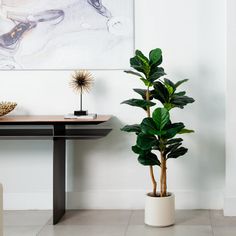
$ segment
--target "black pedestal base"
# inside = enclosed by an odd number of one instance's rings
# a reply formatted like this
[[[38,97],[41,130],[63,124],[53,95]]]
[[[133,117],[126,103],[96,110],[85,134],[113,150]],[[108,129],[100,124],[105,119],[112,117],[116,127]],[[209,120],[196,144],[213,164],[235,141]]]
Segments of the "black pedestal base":
[[[78,111],[74,111],[74,115],[77,116],[79,116],[88,115],[88,111],[80,110]]]

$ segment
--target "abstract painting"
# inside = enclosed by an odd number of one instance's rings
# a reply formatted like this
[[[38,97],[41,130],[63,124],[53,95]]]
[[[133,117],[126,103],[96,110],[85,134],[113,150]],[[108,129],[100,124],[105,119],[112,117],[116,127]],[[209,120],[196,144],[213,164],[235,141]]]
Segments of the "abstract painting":
[[[44,69],[48,70],[55,69],[69,70],[78,69],[123,69],[128,67],[128,60],[133,54],[134,47],[133,16],[133,0],[0,0],[0,70],[39,70]]]

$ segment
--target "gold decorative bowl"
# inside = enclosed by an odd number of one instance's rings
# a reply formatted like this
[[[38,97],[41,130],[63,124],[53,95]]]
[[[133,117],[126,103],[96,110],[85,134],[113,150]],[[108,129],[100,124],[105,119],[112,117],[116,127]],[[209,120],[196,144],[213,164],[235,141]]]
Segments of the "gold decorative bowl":
[[[9,113],[13,110],[14,110],[14,109],[17,105],[17,103],[11,102],[0,102],[0,116],[3,116]]]

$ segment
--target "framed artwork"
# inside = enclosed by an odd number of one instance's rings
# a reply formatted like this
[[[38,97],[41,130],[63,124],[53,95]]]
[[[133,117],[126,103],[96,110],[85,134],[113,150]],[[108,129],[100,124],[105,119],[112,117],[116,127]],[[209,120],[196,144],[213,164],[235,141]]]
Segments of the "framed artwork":
[[[128,67],[128,59],[133,55],[134,49],[134,4],[133,0],[0,0],[0,70],[63,70],[86,69],[123,69]]]

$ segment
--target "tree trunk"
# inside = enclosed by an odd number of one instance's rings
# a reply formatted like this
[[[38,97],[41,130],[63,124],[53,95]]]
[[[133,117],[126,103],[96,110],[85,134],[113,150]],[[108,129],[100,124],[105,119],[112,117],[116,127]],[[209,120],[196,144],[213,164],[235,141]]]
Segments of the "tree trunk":
[[[155,179],[154,173],[153,166],[150,166],[150,175],[152,180],[153,190],[153,196],[156,197],[157,197],[157,192],[156,194],[157,188],[157,183]],[[146,96],[146,100],[149,101],[150,101],[150,97],[149,86],[147,89]],[[147,114],[147,117],[150,117],[151,113],[150,115],[150,107],[147,107],[147,112],[146,110]]]
[[[167,183],[166,178],[167,180],[167,176],[166,169],[167,171],[166,164],[166,159],[163,153],[161,151],[161,175],[160,179],[161,191],[160,193],[161,197],[166,197],[167,195]]]
[[[157,183],[155,179],[153,168],[153,166],[150,166],[150,175],[152,180],[153,188],[153,196],[156,197],[157,195]]]

